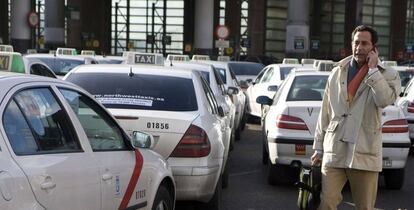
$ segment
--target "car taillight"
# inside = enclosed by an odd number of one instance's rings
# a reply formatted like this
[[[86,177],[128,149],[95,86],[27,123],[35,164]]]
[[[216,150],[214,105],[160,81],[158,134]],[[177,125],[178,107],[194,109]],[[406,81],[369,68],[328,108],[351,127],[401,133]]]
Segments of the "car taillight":
[[[408,123],[406,119],[396,119],[398,120],[393,120],[387,121],[387,122],[383,124],[382,129],[382,133],[403,133],[408,132]]]
[[[184,135],[181,139],[179,143],[174,150],[170,156],[173,157],[202,157],[207,156],[210,152],[211,148],[209,139],[208,138],[207,134],[204,130],[197,126],[193,125],[191,125],[187,130]]]
[[[407,108],[407,112],[412,113],[414,113],[414,103],[413,102],[409,102]]]
[[[277,118],[276,122],[276,126],[279,128],[289,129],[300,130],[308,130],[308,128],[305,122],[300,118],[287,115],[279,115]]]

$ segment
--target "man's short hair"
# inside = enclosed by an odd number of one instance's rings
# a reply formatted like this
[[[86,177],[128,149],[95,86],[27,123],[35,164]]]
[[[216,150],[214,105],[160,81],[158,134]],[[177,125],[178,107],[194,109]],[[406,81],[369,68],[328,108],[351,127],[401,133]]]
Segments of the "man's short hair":
[[[357,32],[368,31],[371,35],[371,40],[372,44],[374,44],[375,45],[378,41],[378,35],[376,31],[371,27],[366,25],[360,25],[356,27],[352,33],[351,41],[352,39],[352,42],[355,35]]]

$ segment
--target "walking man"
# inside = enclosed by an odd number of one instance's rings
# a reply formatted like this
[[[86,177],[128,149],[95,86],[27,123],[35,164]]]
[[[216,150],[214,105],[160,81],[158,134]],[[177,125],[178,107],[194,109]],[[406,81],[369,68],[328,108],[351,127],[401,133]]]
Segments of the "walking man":
[[[315,152],[311,158],[313,164],[321,164],[322,176],[322,186],[320,210],[335,210],[342,199],[341,191],[348,179],[353,199],[357,210],[370,210],[374,209],[377,192],[378,175],[382,168],[382,140],[381,123],[382,109],[394,103],[400,92],[401,85],[398,73],[388,67],[381,66],[379,62],[377,45],[378,37],[377,32],[369,26],[362,25],[355,28],[352,34],[352,55],[340,61],[338,66],[333,69],[326,86],[321,109],[316,128],[313,146]]]

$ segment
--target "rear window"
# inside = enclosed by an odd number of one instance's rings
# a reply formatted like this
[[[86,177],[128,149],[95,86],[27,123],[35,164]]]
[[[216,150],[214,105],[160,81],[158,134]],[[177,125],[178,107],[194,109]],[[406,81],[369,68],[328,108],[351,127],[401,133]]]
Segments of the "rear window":
[[[413,76],[414,75],[414,71],[399,71],[399,74],[401,82],[401,86],[404,87],[405,87],[410,80]]]
[[[229,63],[229,65],[231,69],[235,74],[236,75],[258,75],[260,71],[264,68],[264,65],[259,63],[240,63],[234,62],[236,63]]]
[[[198,107],[192,79],[166,76],[152,75],[146,75],[136,74],[130,78],[127,74],[116,74],[106,73],[102,74],[86,73],[80,74],[71,74],[66,80],[74,83],[84,88],[90,93],[107,108],[134,109],[169,111],[196,111]]]
[[[323,96],[324,91],[328,77],[327,75],[306,75],[302,76],[297,76],[294,80],[288,94],[287,101],[321,101]]]
[[[280,70],[280,76],[281,80],[284,80],[294,67],[293,66],[291,67],[281,67]]]
[[[56,75],[64,75],[77,66],[86,63],[82,60],[77,60],[58,58],[44,58],[40,57],[36,59],[38,59],[45,63],[45,64],[49,66]]]

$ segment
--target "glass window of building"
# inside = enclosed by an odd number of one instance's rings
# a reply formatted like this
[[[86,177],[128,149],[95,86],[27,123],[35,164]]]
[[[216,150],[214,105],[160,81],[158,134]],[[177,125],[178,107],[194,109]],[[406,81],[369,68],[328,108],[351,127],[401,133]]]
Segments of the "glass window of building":
[[[406,29],[405,44],[406,46],[409,45],[413,46],[414,44],[414,0],[407,0],[407,16]]]
[[[153,0],[130,0],[129,11],[130,15],[129,34],[127,34],[127,0],[121,0],[119,1],[112,1],[112,21],[111,32],[112,30],[111,50],[112,54],[119,53],[128,49],[128,46],[130,50],[149,52],[162,53],[163,43],[163,10],[164,8],[163,1]],[[171,38],[171,43],[165,45],[166,53],[176,53],[180,54],[183,52],[184,10],[184,0],[168,0],[166,7],[166,36]],[[154,18],[152,20],[152,14],[154,14]]]
[[[363,24],[371,26],[377,31],[379,40],[377,46],[379,50],[381,59],[389,59],[390,53],[390,34],[391,12],[391,0],[365,0],[363,4],[363,13],[362,22]]]
[[[219,21],[219,25],[225,25],[225,14],[226,0],[220,0],[220,8]]]
[[[266,13],[266,29],[265,50],[265,54],[270,56],[271,55],[279,59],[285,58],[286,27],[287,15],[287,10],[288,0],[268,0],[266,4],[267,8]]]
[[[340,55],[340,51],[344,48],[344,35],[345,13],[345,0],[333,0],[331,1],[326,1],[323,5],[321,25],[320,53],[319,53],[318,57],[326,59],[338,59]]]
[[[251,46],[249,46],[250,44],[248,38],[248,8],[249,4],[248,0],[242,0],[241,5],[241,16],[240,33],[241,31],[240,38],[241,38],[240,43],[240,55],[246,55],[247,53],[247,48]]]

